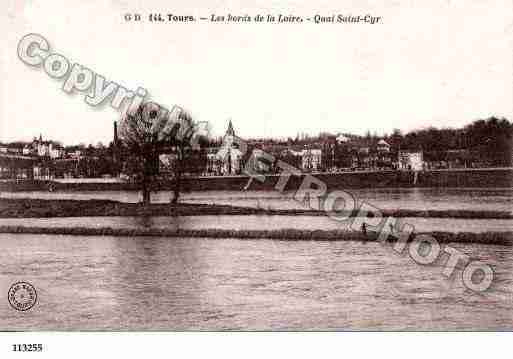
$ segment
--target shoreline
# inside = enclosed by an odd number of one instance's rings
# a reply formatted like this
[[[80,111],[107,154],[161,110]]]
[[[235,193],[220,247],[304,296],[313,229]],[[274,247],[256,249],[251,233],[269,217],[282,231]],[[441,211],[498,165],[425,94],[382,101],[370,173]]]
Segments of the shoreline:
[[[293,190],[298,189],[306,176],[311,175],[325,183],[330,190],[364,189],[401,187],[408,188],[446,188],[450,187],[459,188],[487,188],[492,187],[509,189],[513,187],[513,168],[509,167],[499,168],[459,168],[434,170],[426,170],[418,172],[417,181],[414,181],[415,174],[413,171],[391,170],[350,171],[346,172],[316,172],[290,176],[285,190]],[[18,182],[0,182],[0,191],[46,191],[51,184],[55,190],[74,191],[100,191],[107,190],[120,191],[132,191],[139,190],[139,185],[128,182],[94,182],[90,181],[78,182],[70,182],[62,180],[22,180]],[[189,177],[183,178],[182,187],[184,191],[232,190],[240,190],[246,186],[251,177],[244,175],[236,175],[234,176],[209,176]],[[267,174],[263,183],[253,181],[249,190],[267,191],[274,190],[281,174]],[[158,185],[159,190],[172,190],[173,184],[169,181],[161,181]]]
[[[309,209],[270,209],[225,205],[182,203],[175,205],[164,203],[154,203],[146,206],[136,203],[127,203],[110,200],[54,200],[23,198],[2,198],[0,202],[0,218],[40,218],[63,217],[106,217],[119,216],[123,217],[142,216],[191,216],[214,215],[265,215],[298,216],[327,216],[327,212]],[[503,211],[459,210],[419,210],[397,209],[395,210],[381,210],[383,217],[391,217],[400,218],[404,217],[431,218],[478,219],[513,219],[513,212]],[[352,217],[358,216],[358,210],[350,212],[340,212],[338,213]]]
[[[75,227],[36,227],[14,226],[0,226],[0,234],[30,234],[53,235],[92,236],[140,237],[203,238],[221,239],[226,238],[246,240],[259,240],[310,241],[350,241],[377,242],[377,235],[373,231],[365,235],[359,232],[353,232],[334,230],[298,230],[294,229],[272,230],[231,230],[209,229],[194,230],[153,228],[137,229],[102,227],[97,228]],[[480,233],[460,232],[456,233],[444,232],[419,232],[414,235],[426,234],[432,236],[440,243],[484,244],[509,246],[513,245],[513,231],[511,232],[488,232]]]

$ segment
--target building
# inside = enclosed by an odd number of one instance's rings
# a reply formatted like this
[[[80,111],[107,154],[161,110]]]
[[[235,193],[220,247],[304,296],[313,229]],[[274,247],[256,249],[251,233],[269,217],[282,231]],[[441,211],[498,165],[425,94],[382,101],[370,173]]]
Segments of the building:
[[[391,146],[383,139],[381,139],[377,144],[377,151],[381,153],[389,153],[390,151]]]
[[[35,138],[32,143],[32,149],[35,154],[40,157],[48,157],[52,159],[60,158],[63,156],[64,152],[63,148],[58,144],[51,141],[44,141],[41,134],[40,135],[39,139]]]
[[[408,170],[419,171],[423,169],[424,162],[423,161],[423,151],[398,151],[398,159],[399,169],[404,170]]]
[[[56,144],[51,144],[49,150],[49,156],[51,159],[55,159],[63,157],[64,153],[64,150],[60,145]]]
[[[80,160],[83,156],[83,154],[81,150],[75,150],[67,153],[66,156],[72,159],[76,160]]]
[[[311,149],[307,148],[309,149],[304,149],[301,153],[302,162],[301,163],[301,167],[303,171],[319,171],[321,167],[322,161],[322,149]]]
[[[207,159],[206,168],[204,174],[205,175],[210,176],[214,176],[221,175],[222,171],[223,165],[222,161],[217,154],[220,148],[216,148],[214,147],[212,148],[207,149]]]
[[[217,152],[216,156],[220,162],[221,171],[220,171],[222,175],[231,175],[240,174],[242,169],[242,153],[239,148],[240,146],[239,141],[235,133],[233,126],[232,121],[230,120],[220,148]]]
[[[339,134],[336,139],[337,143],[342,144],[349,142],[349,138],[347,137],[343,134]]]
[[[243,165],[242,160],[242,153],[239,148],[239,139],[235,134],[232,122],[230,121],[226,132],[220,145],[198,150],[194,150],[188,154],[187,160],[182,165],[182,170],[184,174],[210,176],[219,176],[236,175],[241,173]],[[174,172],[174,168],[177,157],[174,152],[159,154],[159,167],[161,174],[170,173]]]

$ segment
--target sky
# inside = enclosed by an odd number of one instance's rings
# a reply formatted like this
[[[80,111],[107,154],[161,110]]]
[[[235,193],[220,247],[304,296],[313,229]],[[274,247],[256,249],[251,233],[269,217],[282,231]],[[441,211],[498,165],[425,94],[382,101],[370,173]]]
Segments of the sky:
[[[242,137],[295,137],[297,133],[317,134],[323,132],[365,134],[368,130],[381,135],[399,127],[403,132],[426,127],[461,127],[476,119],[497,116],[513,120],[513,4],[512,0],[356,1],[264,1],[250,0],[228,1],[93,0],[85,2],[76,0],[8,0],[0,16],[0,26],[3,33],[0,62],[0,141],[29,140],[41,133],[44,138],[70,144],[108,142],[112,140],[112,125],[122,114],[109,106],[93,107],[84,102],[84,93],[67,94],[62,91],[63,80],[52,79],[42,68],[26,66],[17,56],[17,47],[21,38],[28,33],[39,33],[48,40],[51,50],[131,90],[141,87],[147,90],[150,99],[168,108],[178,105],[188,110],[196,120],[210,122],[213,135],[223,135],[231,118],[237,134]],[[125,22],[124,15],[138,13],[146,19],[148,14],[157,12],[209,17],[213,14],[221,15],[292,14],[308,17],[333,14],[381,16],[381,22],[376,24],[323,24],[211,23],[203,21],[182,24],[174,23]]]

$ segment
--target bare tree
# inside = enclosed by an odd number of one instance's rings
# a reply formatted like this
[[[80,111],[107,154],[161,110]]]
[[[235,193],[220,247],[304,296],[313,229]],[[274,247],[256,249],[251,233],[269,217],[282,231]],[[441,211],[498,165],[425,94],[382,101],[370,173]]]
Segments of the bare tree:
[[[159,178],[159,155],[166,153],[175,154],[176,158],[173,170],[173,176],[175,180],[173,203],[177,203],[179,197],[184,164],[192,150],[198,146],[198,127],[187,112],[175,107],[171,113],[164,108],[152,102],[148,102],[133,110],[128,112],[122,117],[119,128],[119,137],[123,151],[129,155],[126,170],[135,176],[141,187],[143,204],[149,204],[151,200],[151,193],[152,189]]]
[[[206,166],[206,154],[200,151],[201,147],[208,143],[207,137],[210,130],[208,123],[197,123],[193,121],[191,116],[187,111],[182,111],[178,116],[178,130],[172,142],[172,152],[175,156],[173,170],[174,184],[172,204],[178,203],[182,187],[182,180],[185,173],[190,174],[197,174],[202,172]]]

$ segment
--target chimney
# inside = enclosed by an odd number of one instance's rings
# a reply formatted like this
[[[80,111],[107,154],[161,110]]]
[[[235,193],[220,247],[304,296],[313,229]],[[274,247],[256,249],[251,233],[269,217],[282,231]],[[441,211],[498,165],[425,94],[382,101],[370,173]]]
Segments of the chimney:
[[[114,121],[114,125],[113,130],[114,130],[113,145],[116,146],[118,145],[118,138],[117,127],[117,123],[118,122]]]
[[[119,149],[118,144],[117,123],[118,122],[114,121],[113,128],[113,142],[112,155],[112,159],[114,164],[114,168],[118,168],[117,167],[117,164],[119,160],[119,152],[118,154]],[[114,169],[112,174],[116,176],[120,174],[118,170]]]

